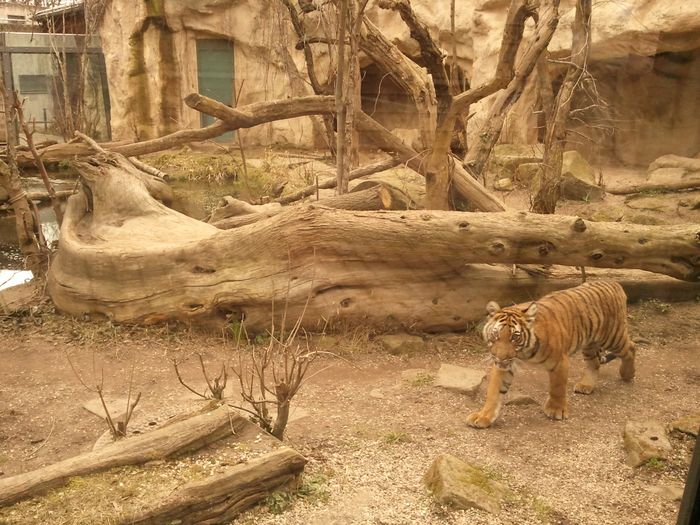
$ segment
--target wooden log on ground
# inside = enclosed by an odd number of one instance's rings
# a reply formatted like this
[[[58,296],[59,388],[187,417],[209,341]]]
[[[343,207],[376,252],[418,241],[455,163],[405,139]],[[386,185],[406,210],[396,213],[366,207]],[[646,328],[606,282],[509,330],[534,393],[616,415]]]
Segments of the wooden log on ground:
[[[288,195],[279,198],[274,201],[283,204],[289,204],[314,194],[317,189],[329,189],[337,186],[337,179],[329,173],[330,178],[320,181],[318,185],[310,185],[303,189]],[[371,175],[375,173],[387,170],[400,165],[401,161],[395,157],[387,159],[352,170],[349,175],[348,181]]]
[[[72,477],[90,474],[121,466],[142,464],[150,461],[168,458],[183,453],[193,451],[231,435],[248,423],[245,418],[229,411],[228,407],[223,406],[213,410],[171,424],[144,434],[122,440],[103,448],[73,457],[33,471],[6,478],[0,479],[0,506],[8,505],[23,499],[37,495],[67,482]]]
[[[697,176],[681,179],[676,182],[660,183],[646,183],[625,187],[616,188],[612,187],[605,187],[606,192],[617,195],[628,195],[645,192],[672,192],[696,189],[700,189],[700,171]]]
[[[372,187],[319,200],[313,203],[317,206],[348,210],[407,210],[413,207],[410,199],[399,190],[389,185],[378,183]],[[248,204],[250,212],[230,216],[210,223],[220,229],[231,229],[255,223],[261,220],[272,217],[284,211],[283,207],[252,206]],[[257,212],[254,208],[261,208]]]
[[[460,328],[481,317],[486,300],[508,301],[536,297],[549,281],[516,272],[514,277],[501,267],[477,266],[473,263],[548,264],[623,269],[644,269],[691,282],[700,280],[700,229],[698,225],[652,226],[618,223],[592,223],[573,217],[515,213],[466,213],[439,211],[349,211],[311,205],[294,206],[270,218],[226,232],[168,209],[153,199],[127,160],[120,163],[77,165],[94,199],[90,209],[83,194],[69,198],[59,248],[48,277],[48,290],[57,308],[72,314],[96,313],[121,322],[155,323],[174,319],[222,324],[244,318],[251,331],[269,328],[271,304],[288,304],[288,319],[306,313],[303,326],[314,327],[336,318],[378,325],[394,324],[429,330]]]
[[[284,447],[278,450],[247,462],[230,468],[224,473],[209,477],[204,480],[189,483],[177,490],[157,507],[122,521],[124,525],[130,524],[139,525],[170,523],[220,523],[227,522],[246,509],[265,498],[275,490],[292,484],[303,471],[306,459],[294,450]]]

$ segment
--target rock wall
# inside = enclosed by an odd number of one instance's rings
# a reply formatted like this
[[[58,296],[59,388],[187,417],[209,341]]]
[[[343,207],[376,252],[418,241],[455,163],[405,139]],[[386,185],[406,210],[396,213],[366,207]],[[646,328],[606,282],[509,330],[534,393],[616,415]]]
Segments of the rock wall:
[[[293,65],[304,71],[303,55],[294,49],[289,26],[278,2],[250,0],[167,0],[147,4],[141,0],[133,2],[111,2],[100,30],[109,76],[113,134],[115,139],[147,138],[165,134],[179,129],[200,127],[200,114],[183,104],[184,96],[198,90],[197,57],[197,39],[225,39],[233,42],[235,71],[234,89],[240,92],[239,105],[312,93],[292,93],[286,67],[278,55],[279,45],[290,46]],[[284,143],[310,145],[314,140],[309,118],[300,118],[265,125],[241,132],[247,144]]]
[[[110,82],[113,133],[116,139],[161,135],[185,127],[200,127],[200,116],[181,102],[188,93],[198,90],[196,40],[200,38],[224,38],[234,42],[236,90],[242,86],[241,104],[312,93],[307,83],[289,81],[290,74],[305,77],[304,55],[293,47],[296,42],[286,10],[278,0],[164,0],[149,2],[139,1],[110,3],[101,31]],[[696,118],[700,105],[700,2],[681,0],[617,0],[613,2],[594,2],[591,65],[600,92],[610,106],[609,119],[616,132],[611,136],[587,130],[595,141],[571,143],[594,161],[618,161],[630,164],[644,164],[663,154],[695,155],[700,149],[700,120]],[[456,2],[456,33],[453,41],[450,29],[450,1],[412,0],[411,4],[449,57],[456,45],[458,63],[472,87],[490,79],[494,69],[510,0],[469,0]],[[381,71],[364,61],[363,107],[389,128],[410,140],[415,112],[411,103]],[[542,122],[538,122],[536,91],[533,78],[507,120],[501,137],[502,142],[533,143],[541,139]],[[247,144],[289,143],[307,145],[321,143],[308,117],[276,122],[242,132]],[[418,46],[397,13],[377,8],[371,1],[367,16],[406,54],[418,58]],[[562,0],[560,25],[550,47],[554,57],[565,55],[570,44],[575,0]],[[315,45],[321,82],[332,68],[325,45]],[[478,133],[489,99],[470,108],[477,113],[470,121],[470,134]],[[317,12],[307,15],[307,30],[323,37],[327,32]],[[525,32],[530,35],[534,24],[530,21]]]
[[[646,165],[660,155],[670,153],[692,156],[700,151],[700,121],[697,116],[700,105],[700,3],[681,0],[617,0],[613,2],[594,2],[592,16],[592,43],[589,68],[595,78],[599,92],[610,107],[605,125],[616,128],[612,136],[583,125],[579,130],[592,137],[594,141],[585,141],[578,134],[568,146],[584,152],[590,159],[599,162],[618,162],[635,165]],[[475,57],[472,70],[472,86],[489,79],[495,67],[508,4],[508,0],[478,0],[474,8],[472,37]],[[503,142],[534,143],[543,137],[538,130],[536,90],[530,82],[521,99],[514,107],[506,122],[501,138]],[[554,58],[566,55],[570,46],[575,0],[563,0],[560,7],[561,18],[558,29],[549,48]],[[476,107],[477,115],[472,119],[470,133],[478,133],[489,99]]]

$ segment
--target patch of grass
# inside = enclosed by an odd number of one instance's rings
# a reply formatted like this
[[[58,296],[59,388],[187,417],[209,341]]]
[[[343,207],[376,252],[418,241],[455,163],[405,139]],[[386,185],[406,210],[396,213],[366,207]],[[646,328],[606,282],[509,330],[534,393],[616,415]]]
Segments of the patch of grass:
[[[503,478],[498,472],[491,468],[482,466],[477,467],[472,465],[468,473],[465,473],[461,481],[466,484],[470,484],[480,488],[482,490],[488,494],[494,493],[494,488],[491,482],[501,480]]]
[[[387,444],[392,445],[403,443],[407,443],[412,441],[411,437],[405,432],[401,431],[390,431],[382,436],[382,441]]]
[[[550,523],[552,516],[556,514],[556,510],[540,498],[534,497],[531,503],[532,508],[536,515],[539,520],[543,523]]]
[[[293,493],[286,491],[275,491],[266,498],[265,503],[270,513],[275,514],[281,514],[290,507],[294,499]]]
[[[432,384],[435,378],[434,375],[427,373],[419,373],[408,382],[413,386],[418,387],[430,385]]]
[[[265,502],[269,512],[273,514],[280,514],[286,511],[293,503],[297,498],[302,499],[314,505],[327,502],[329,498],[330,493],[327,487],[328,478],[324,474],[318,473],[317,474],[303,475],[296,489],[292,491],[288,490],[279,490],[272,493],[267,497]]]
[[[667,461],[660,458],[653,457],[646,462],[645,466],[651,470],[662,471],[667,469],[668,465]]]
[[[659,314],[668,314],[673,306],[669,303],[663,302],[657,299],[650,299],[646,300],[640,301],[640,308],[649,311]]]
[[[315,473],[317,474],[304,475],[297,490],[297,496],[304,499],[314,505],[327,503],[330,496],[330,492],[327,486],[328,482],[328,477],[321,473]]]

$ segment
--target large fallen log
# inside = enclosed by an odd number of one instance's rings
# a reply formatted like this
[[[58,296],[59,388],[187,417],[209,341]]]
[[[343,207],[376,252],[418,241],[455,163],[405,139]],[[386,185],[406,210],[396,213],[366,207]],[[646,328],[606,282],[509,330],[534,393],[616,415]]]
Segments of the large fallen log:
[[[50,489],[65,483],[72,477],[90,474],[125,465],[136,465],[167,458],[183,453],[193,451],[215,442],[240,430],[248,423],[247,419],[229,411],[228,407],[222,406],[214,410],[179,421],[150,432],[123,440],[95,451],[88,452],[39,469],[7,478],[0,479],[0,507],[40,494]]]
[[[229,468],[225,473],[209,477],[205,480],[189,483],[177,490],[155,508],[121,521],[125,525],[175,523],[222,523],[232,519],[241,512],[267,497],[271,492],[292,484],[303,471],[306,459],[294,450],[284,447],[278,450],[240,465]]]
[[[348,211],[310,205],[295,206],[275,216],[244,227],[224,231],[172,211],[153,199],[127,159],[114,159],[104,164],[75,163],[93,197],[91,209],[82,194],[69,198],[59,249],[49,272],[48,290],[57,307],[70,314],[100,313],[116,321],[152,323],[175,319],[224,323],[245,318],[248,328],[262,330],[269,328],[271,304],[287,304],[289,318],[306,313],[304,325],[311,328],[336,318],[381,325],[400,324],[426,330],[461,328],[483,315],[483,306],[489,299],[507,302],[539,296],[547,282],[519,272],[513,277],[501,267],[476,266],[472,263],[547,264],[609,268],[638,268],[697,283],[700,276],[700,227],[696,225],[660,226],[586,222],[579,218],[518,213],[471,213],[433,211]]]

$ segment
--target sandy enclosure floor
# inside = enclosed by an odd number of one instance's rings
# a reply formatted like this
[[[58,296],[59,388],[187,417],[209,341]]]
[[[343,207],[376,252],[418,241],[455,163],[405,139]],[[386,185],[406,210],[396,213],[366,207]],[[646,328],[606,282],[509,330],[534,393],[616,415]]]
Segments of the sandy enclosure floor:
[[[447,391],[423,381],[402,381],[401,370],[423,367],[436,372],[441,362],[485,369],[485,350],[476,334],[429,336],[424,354],[394,357],[381,351],[366,331],[355,331],[325,340],[324,346],[342,358],[323,357],[296,401],[294,419],[288,426],[287,442],[310,459],[305,474],[314,486],[313,494],[276,505],[268,503],[242,515],[236,522],[250,524],[507,524],[675,524],[678,505],[650,492],[651,486],[684,482],[694,439],[672,434],[673,457],[666,463],[634,469],[625,465],[621,433],[627,419],[655,419],[665,423],[700,409],[700,302],[665,305],[653,302],[630,307],[633,337],[641,339],[637,377],[631,385],[620,382],[614,362],[603,369],[598,390],[591,397],[572,394],[573,380],[569,384],[571,417],[563,422],[548,421],[538,405],[508,406],[492,429],[479,431],[465,426],[466,415],[483,402],[483,389],[475,398]],[[136,422],[191,402],[192,396],[178,384],[169,359],[202,352],[212,364],[232,357],[236,350],[221,338],[184,331],[146,330],[72,321],[49,313],[0,320],[0,472],[7,477],[88,450],[104,429],[100,420],[80,407],[94,396],[77,381],[66,356],[89,382],[94,370],[105,369],[105,392],[121,396],[135,355],[134,388],[143,393]],[[497,517],[481,511],[452,511],[433,504],[420,479],[434,458],[443,451],[475,463],[514,492]],[[546,398],[546,373],[525,367],[517,374],[513,389],[533,397],[541,404]],[[193,359],[182,368],[185,379],[200,388],[203,383]],[[583,365],[579,355],[572,359],[572,378],[578,377]],[[43,516],[27,516],[23,523],[46,523]]]

